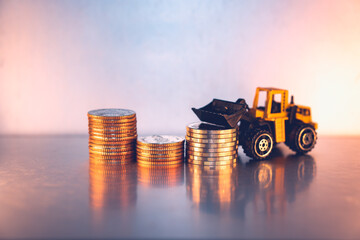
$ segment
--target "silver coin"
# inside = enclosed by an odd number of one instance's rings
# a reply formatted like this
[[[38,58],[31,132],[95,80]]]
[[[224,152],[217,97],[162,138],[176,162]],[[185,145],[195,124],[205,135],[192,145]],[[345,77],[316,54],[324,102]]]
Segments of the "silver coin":
[[[138,142],[148,143],[153,144],[161,144],[176,143],[184,141],[185,139],[181,137],[176,136],[164,135],[152,135],[154,136],[138,137]]]
[[[135,113],[134,111],[127,109],[98,109],[96,110],[92,110],[88,112],[88,114],[93,116],[108,117],[118,117],[134,115]]]

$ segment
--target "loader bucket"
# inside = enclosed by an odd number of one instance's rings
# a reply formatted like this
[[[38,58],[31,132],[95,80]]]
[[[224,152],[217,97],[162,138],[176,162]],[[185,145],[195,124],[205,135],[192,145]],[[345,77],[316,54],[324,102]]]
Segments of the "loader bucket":
[[[203,107],[198,109],[191,108],[201,121],[234,128],[244,115],[247,111],[248,107],[244,99],[239,99],[235,102],[226,101],[217,99],[213,99],[213,101]]]

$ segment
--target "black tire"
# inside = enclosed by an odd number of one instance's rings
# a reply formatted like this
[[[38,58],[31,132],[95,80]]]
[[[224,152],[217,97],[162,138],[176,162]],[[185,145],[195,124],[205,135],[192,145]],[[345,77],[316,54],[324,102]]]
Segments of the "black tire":
[[[287,139],[286,144],[290,149],[299,154],[305,154],[311,151],[314,147],[316,143],[317,139],[317,134],[315,130],[311,125],[307,124],[302,124],[300,125],[295,125],[293,129],[290,132],[289,136],[287,136]]]
[[[274,143],[273,137],[271,133],[269,131],[257,128],[257,129],[252,130],[247,136],[246,140],[243,145],[244,153],[251,158],[255,159],[260,160],[267,158],[270,154],[273,149]]]

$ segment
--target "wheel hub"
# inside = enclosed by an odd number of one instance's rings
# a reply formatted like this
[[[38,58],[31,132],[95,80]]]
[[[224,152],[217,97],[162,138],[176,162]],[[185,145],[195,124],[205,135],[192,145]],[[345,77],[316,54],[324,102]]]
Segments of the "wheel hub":
[[[269,145],[268,140],[266,139],[261,139],[259,143],[259,147],[260,151],[266,151]]]
[[[316,135],[315,131],[311,128],[309,127],[305,127],[300,131],[298,139],[298,145],[300,148],[300,149],[305,151],[312,148],[316,139]]]
[[[255,141],[254,148],[255,152],[258,157],[264,158],[269,155],[273,147],[273,141],[271,136],[267,133],[263,133],[257,137]]]
[[[303,139],[302,139],[304,144],[306,145],[310,144],[313,140],[313,136],[312,136],[311,132],[308,132],[303,135]]]

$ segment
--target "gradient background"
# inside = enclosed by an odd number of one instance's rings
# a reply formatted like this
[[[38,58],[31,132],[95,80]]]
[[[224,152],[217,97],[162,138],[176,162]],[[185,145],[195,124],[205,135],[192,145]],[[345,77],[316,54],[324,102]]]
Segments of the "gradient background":
[[[319,123],[319,133],[330,135],[360,135],[360,109],[358,105],[360,92],[360,1],[293,1],[287,0],[267,1],[61,1],[0,1],[0,134],[87,134],[87,110],[112,107],[133,109],[137,112],[139,134],[185,133],[185,125],[198,119],[189,108],[203,106],[216,97],[233,101],[242,96],[251,106],[256,86],[287,88],[295,97],[295,103],[312,106],[313,120]]]

